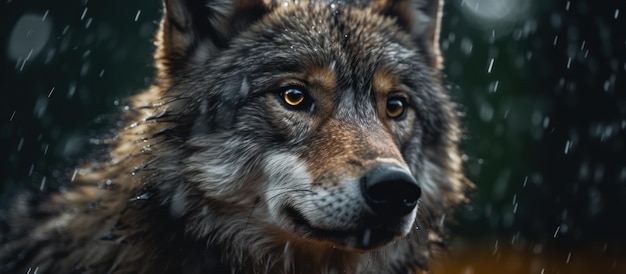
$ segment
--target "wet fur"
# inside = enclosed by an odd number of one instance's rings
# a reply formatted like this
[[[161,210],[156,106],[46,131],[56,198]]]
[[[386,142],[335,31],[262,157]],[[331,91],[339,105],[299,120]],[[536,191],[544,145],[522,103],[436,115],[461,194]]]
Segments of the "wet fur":
[[[25,273],[29,270],[45,273],[405,273],[424,269],[445,235],[445,217],[462,200],[468,184],[464,178],[457,146],[459,135],[456,112],[441,83],[441,61],[437,41],[441,3],[435,0],[363,1],[299,1],[278,2],[210,0],[205,1],[167,0],[157,40],[159,47],[156,54],[157,80],[153,87],[131,98],[123,116],[124,125],[107,144],[110,150],[97,161],[79,167],[60,183],[65,186],[45,199],[20,196],[7,223],[10,229],[0,251],[0,270],[4,273]],[[337,186],[383,160],[408,168],[418,181],[423,191],[409,234],[381,247],[358,251],[348,247],[336,247],[328,241],[302,240],[291,234],[292,224],[275,210],[292,201],[315,201],[319,195],[346,198],[349,202],[333,202],[333,206],[355,207],[356,191],[347,186]],[[287,77],[306,84],[316,96],[316,117],[286,110],[273,95]],[[387,121],[380,112],[380,98],[397,89],[404,90],[412,103],[408,118],[400,122]],[[318,203],[316,207],[323,211],[329,204]]]

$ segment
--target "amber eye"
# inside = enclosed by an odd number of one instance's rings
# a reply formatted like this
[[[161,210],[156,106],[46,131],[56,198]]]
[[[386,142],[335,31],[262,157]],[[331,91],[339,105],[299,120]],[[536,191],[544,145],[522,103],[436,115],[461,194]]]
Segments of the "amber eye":
[[[389,118],[396,119],[401,119],[403,118],[406,111],[406,101],[404,98],[398,97],[392,97],[387,100],[386,108],[386,112]]]
[[[300,105],[305,99],[305,93],[297,89],[291,88],[284,91],[280,94],[282,99],[286,104],[290,106],[295,106],[293,107]]]
[[[289,86],[279,90],[276,94],[278,98],[287,109],[295,111],[299,111],[314,112],[314,101],[304,88],[297,86]]]

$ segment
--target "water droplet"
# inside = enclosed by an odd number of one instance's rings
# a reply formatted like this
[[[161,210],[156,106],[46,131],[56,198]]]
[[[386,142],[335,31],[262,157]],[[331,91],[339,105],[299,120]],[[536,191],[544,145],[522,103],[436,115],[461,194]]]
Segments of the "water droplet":
[[[554,38],[553,43],[554,46],[556,46],[558,42],[559,37],[557,34]]]
[[[145,193],[144,193],[138,196],[134,197],[128,200],[131,201],[144,200],[148,200],[152,195],[151,193],[147,192]]]
[[[557,227],[553,235],[553,238],[556,238],[560,230],[561,226],[557,226]]]
[[[80,19],[81,21],[85,18],[86,12],[87,14],[88,9],[86,6],[83,10],[82,14],[81,14]]]
[[[568,154],[571,147],[571,143],[572,144],[570,140],[567,140],[565,146],[564,150],[564,154]]]
[[[141,13],[141,10],[138,10],[134,18],[134,21],[137,22]]]
[[[75,169],[73,173],[70,181],[73,182],[74,182],[76,177],[78,173],[78,169]]]
[[[490,89],[489,90],[494,93],[497,92],[499,84],[499,80],[495,80],[497,81],[491,83],[490,85]]]
[[[89,28],[93,20],[93,18],[91,17],[89,18],[88,18],[85,24],[85,29]]]
[[[7,49],[9,58],[18,62],[18,66],[20,71],[24,68],[26,62],[32,58],[35,58],[45,46],[51,33],[52,25],[50,21],[41,21],[42,16],[38,14],[25,14],[18,20],[12,30],[8,40],[8,47]]]
[[[40,184],[39,190],[42,191],[44,190],[47,178],[45,175],[42,179],[42,180]]]
[[[566,68],[569,69],[571,68],[572,60],[571,56],[570,58],[569,56],[568,59],[567,63]]]

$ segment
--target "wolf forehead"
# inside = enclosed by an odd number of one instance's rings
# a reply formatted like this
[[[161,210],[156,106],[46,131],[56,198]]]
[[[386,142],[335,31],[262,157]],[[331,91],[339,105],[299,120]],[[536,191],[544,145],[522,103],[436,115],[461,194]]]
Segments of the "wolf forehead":
[[[415,72],[434,73],[428,65],[433,57],[428,47],[422,46],[422,42],[409,35],[399,23],[397,17],[390,17],[368,6],[364,2],[352,1],[331,2],[327,1],[280,1],[275,3],[265,3],[272,11],[234,37],[222,51],[214,50],[210,42],[199,43],[195,49],[197,56],[205,55],[203,65],[220,69],[220,75],[234,76],[228,71],[258,78],[267,78],[269,72],[309,72],[313,68],[329,68],[339,76],[336,80],[339,88],[355,79],[367,77],[371,79],[376,69],[383,69],[393,73],[402,81],[416,78]],[[254,1],[243,1],[252,3],[259,4]],[[246,16],[245,12],[237,16]]]

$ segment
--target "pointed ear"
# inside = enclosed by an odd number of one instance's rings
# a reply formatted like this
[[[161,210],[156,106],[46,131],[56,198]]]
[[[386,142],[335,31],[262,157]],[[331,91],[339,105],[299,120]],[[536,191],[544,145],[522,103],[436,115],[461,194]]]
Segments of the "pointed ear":
[[[392,18],[396,18],[398,25],[408,32],[418,43],[424,45],[431,55],[432,65],[438,69],[442,67],[442,59],[439,46],[439,36],[441,17],[444,0],[375,0],[374,8],[378,10],[383,14]]]
[[[198,55],[208,57],[229,46],[230,40],[266,14],[270,10],[261,0],[164,0],[164,11],[157,39],[158,41],[157,64],[161,73],[170,73],[167,75],[175,75],[189,63],[194,62],[193,57]]]

